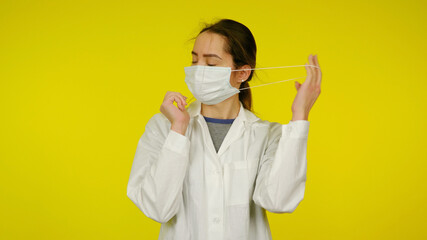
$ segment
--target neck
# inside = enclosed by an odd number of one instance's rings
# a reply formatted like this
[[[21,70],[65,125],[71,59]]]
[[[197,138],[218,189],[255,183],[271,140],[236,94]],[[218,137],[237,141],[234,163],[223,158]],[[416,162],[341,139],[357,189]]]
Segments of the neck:
[[[207,105],[202,103],[201,106],[201,114],[206,117],[221,119],[233,119],[237,117],[239,113],[240,109],[240,105],[239,98],[238,94],[236,94],[231,97],[225,100],[224,101],[214,105]]]

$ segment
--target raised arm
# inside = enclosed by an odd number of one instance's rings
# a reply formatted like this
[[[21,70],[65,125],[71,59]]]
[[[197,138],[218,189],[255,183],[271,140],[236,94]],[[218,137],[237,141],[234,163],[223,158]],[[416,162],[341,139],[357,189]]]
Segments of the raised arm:
[[[271,123],[268,145],[261,161],[260,169],[257,176],[253,199],[256,204],[273,213],[288,213],[293,212],[304,197],[306,177],[307,163],[306,155],[307,149],[307,140],[310,121],[298,120],[296,121],[291,121],[287,124]]]

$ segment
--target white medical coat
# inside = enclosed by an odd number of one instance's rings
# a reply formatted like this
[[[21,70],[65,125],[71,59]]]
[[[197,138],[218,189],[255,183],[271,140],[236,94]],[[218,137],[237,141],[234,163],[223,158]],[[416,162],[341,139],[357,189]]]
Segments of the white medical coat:
[[[148,217],[162,224],[158,240],[226,240],[272,240],[269,224],[265,210],[275,213],[292,213],[304,197],[307,163],[306,155],[309,121],[305,120],[290,121],[288,125],[262,120],[242,106],[241,101],[239,114],[232,124],[218,152],[215,149],[205,120],[201,114],[201,103],[197,100],[188,106],[187,110],[190,115],[190,120],[185,136],[170,129],[172,123],[161,113],[155,114],[147,123],[144,132],[138,142],[127,188],[127,195],[136,206]]]

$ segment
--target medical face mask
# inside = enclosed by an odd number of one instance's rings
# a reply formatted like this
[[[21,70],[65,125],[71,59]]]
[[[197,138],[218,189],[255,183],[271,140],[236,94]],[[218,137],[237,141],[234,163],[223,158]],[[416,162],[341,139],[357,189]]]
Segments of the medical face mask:
[[[198,65],[192,66],[184,67],[185,73],[185,81],[190,91],[197,100],[207,105],[213,105],[221,102],[245,89],[262,86],[270,84],[293,80],[306,77],[294,78],[250,87],[238,89],[230,85],[231,71],[240,71],[260,69],[282,68],[289,67],[311,66],[319,68],[319,67],[312,65],[304,65],[286,66],[263,68],[243,69],[231,70],[231,67],[206,66]]]

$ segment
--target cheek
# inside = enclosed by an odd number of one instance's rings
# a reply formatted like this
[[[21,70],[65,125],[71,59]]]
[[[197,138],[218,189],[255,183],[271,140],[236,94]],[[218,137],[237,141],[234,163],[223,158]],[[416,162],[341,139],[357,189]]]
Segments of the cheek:
[[[238,86],[239,84],[238,76],[237,75],[235,72],[231,72],[233,73],[230,75],[230,84],[233,86]]]
[[[230,77],[230,85],[236,88],[240,87],[239,86],[239,84],[236,79],[232,74]]]

